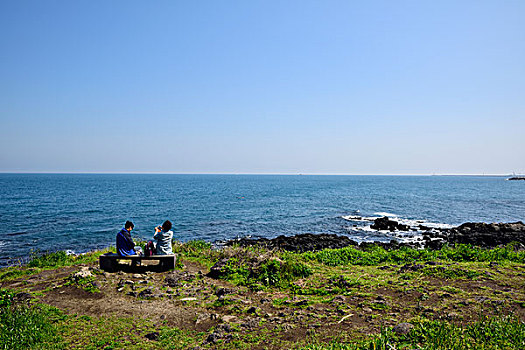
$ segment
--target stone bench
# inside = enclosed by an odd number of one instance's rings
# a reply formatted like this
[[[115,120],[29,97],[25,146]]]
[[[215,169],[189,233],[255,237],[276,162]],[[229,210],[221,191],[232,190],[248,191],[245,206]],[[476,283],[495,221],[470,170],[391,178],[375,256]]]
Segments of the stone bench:
[[[143,260],[156,260],[160,262],[157,266],[160,271],[165,271],[169,270],[174,269],[177,257],[177,254],[171,255],[163,255],[141,256],[135,255],[125,256],[121,256],[115,253],[106,253],[99,256],[99,260],[100,268],[105,271],[110,272],[114,272],[119,270],[119,265],[118,260],[131,260],[133,266],[139,266]]]

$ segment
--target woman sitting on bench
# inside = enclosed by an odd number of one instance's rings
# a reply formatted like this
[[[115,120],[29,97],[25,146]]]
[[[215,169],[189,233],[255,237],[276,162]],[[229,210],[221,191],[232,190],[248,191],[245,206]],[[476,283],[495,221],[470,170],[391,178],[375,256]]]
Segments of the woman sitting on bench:
[[[173,255],[172,247],[172,243],[173,233],[171,230],[173,224],[167,219],[162,225],[155,228],[155,233],[153,237],[156,241],[156,255]]]

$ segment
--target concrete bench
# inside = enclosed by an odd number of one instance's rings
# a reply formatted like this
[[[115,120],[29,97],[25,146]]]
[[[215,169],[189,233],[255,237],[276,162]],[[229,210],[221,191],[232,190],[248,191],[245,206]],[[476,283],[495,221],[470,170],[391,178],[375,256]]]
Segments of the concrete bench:
[[[141,256],[136,255],[126,256],[121,256],[115,253],[107,253],[99,256],[99,260],[100,268],[105,271],[110,272],[114,272],[119,270],[119,265],[118,260],[131,260],[133,266],[139,266],[143,260],[156,260],[160,262],[157,266],[159,270],[164,271],[174,269],[176,261],[177,255],[163,255]]]

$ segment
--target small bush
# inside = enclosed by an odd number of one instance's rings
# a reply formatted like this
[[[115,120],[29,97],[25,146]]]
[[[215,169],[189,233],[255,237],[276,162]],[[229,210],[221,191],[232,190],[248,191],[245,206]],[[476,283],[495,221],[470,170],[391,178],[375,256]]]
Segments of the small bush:
[[[250,278],[259,282],[266,286],[287,286],[292,281],[298,278],[308,277],[312,272],[310,268],[302,263],[289,260],[281,261],[275,259],[271,259],[252,272]]]
[[[65,251],[60,251],[43,253],[40,251],[35,251],[31,253],[31,259],[27,266],[32,267],[38,267],[42,268],[47,267],[57,267],[66,265],[71,259],[69,255],[67,255]]]

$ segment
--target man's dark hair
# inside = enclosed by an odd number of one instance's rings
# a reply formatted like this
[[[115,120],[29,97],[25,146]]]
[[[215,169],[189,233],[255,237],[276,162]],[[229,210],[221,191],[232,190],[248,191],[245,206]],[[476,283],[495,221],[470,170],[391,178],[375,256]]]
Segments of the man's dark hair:
[[[126,221],[125,226],[124,225],[125,229],[129,229],[129,228],[133,229],[134,228],[134,224],[130,221]]]
[[[172,228],[172,223],[168,220],[166,220],[162,225],[163,231],[167,232],[168,231]]]

